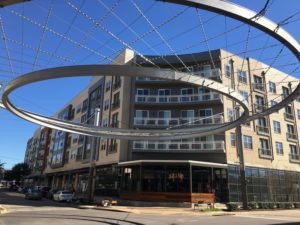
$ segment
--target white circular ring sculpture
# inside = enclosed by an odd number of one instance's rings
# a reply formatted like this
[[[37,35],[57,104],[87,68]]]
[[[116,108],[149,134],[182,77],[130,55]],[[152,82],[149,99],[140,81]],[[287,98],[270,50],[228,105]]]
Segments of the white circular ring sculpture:
[[[249,112],[247,104],[244,100],[238,93],[223,85],[214,81],[169,70],[123,66],[101,65],[89,65],[87,66],[79,66],[49,69],[33,72],[15,79],[5,87],[2,99],[3,105],[13,113],[25,119],[38,124],[65,131],[88,135],[92,135],[111,138],[130,139],[128,140],[138,139],[157,140],[189,138],[218,133],[235,127],[240,124],[272,113],[278,110],[296,98],[300,93],[300,83],[292,93],[276,105],[267,109],[262,112],[249,116]],[[26,84],[38,81],[61,77],[80,76],[86,75],[87,71],[89,75],[102,76],[107,75],[106,72],[110,75],[120,76],[120,74],[129,76],[144,76],[170,80],[176,80],[191,84],[205,87],[225,95],[235,100],[243,107],[244,111],[243,115],[234,122],[205,127],[189,128],[169,130],[135,130],[125,129],[103,128],[95,127],[87,125],[81,125],[51,118],[24,111],[17,108],[9,101],[8,96],[13,90]],[[219,0],[161,0],[163,1],[200,8],[228,16],[253,26],[261,30],[270,35],[282,43],[294,53],[296,57],[300,60],[300,47],[297,41],[283,29],[275,23],[251,10],[232,3]],[[18,0],[4,0],[4,6],[18,2]],[[119,75],[113,71],[117,67],[122,68]],[[62,72],[61,76],[54,76],[57,71]],[[225,93],[218,88],[229,91]],[[69,75],[66,70],[73,72]],[[156,75],[151,74],[154,70]],[[148,75],[149,70],[152,72]],[[75,68],[74,72],[71,68]]]

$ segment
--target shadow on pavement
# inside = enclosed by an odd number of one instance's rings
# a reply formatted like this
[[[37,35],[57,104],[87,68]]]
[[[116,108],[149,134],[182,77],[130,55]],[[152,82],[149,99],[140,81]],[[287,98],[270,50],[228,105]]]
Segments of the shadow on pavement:
[[[0,204],[6,205],[9,206],[22,206],[41,207],[45,206],[56,207],[75,207],[75,205],[71,205],[73,204],[62,202],[64,203],[58,202],[43,198],[42,200],[26,200],[24,194],[17,192],[11,192],[4,189],[1,189],[0,192]]]
[[[274,223],[276,224],[273,223],[269,225],[300,225],[300,220],[299,218],[299,222],[291,222],[279,223]]]
[[[120,219],[105,217],[85,216],[77,215],[73,215],[57,214],[53,216],[49,216],[49,214],[37,213],[33,214],[35,215],[31,215],[27,217],[33,218],[48,219],[58,219],[69,220],[86,221],[102,223],[113,225],[119,225],[121,221],[123,225],[125,222],[126,224],[143,225],[145,224],[128,220],[125,219],[129,216],[127,215],[124,219]],[[26,218],[27,216],[25,215],[20,215],[12,214],[14,215],[6,214],[3,216],[7,218],[11,217],[15,218],[17,217]]]

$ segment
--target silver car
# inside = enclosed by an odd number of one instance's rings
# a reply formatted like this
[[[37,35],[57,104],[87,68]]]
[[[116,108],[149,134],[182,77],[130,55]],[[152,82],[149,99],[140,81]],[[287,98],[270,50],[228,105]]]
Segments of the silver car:
[[[65,190],[59,190],[61,191],[57,191],[54,195],[53,193],[53,200],[56,201],[65,201],[69,202],[71,201],[73,197],[73,193],[69,191]]]

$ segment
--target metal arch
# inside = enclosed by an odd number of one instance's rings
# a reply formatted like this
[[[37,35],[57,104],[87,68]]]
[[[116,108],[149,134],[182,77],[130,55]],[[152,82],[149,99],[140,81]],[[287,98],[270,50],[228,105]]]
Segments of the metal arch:
[[[84,65],[80,66],[71,66],[46,69],[29,73],[19,77],[10,82],[5,88],[2,97],[3,105],[9,110],[16,115],[31,122],[57,129],[65,131],[93,136],[98,136],[110,138],[115,138],[133,140],[143,139],[152,140],[164,140],[188,138],[196,137],[223,132],[245,122],[249,115],[248,103],[241,95],[230,88],[218,82],[208,79],[195,76],[188,76],[188,74],[167,69],[148,68],[124,65]],[[242,106],[244,111],[243,115],[235,121],[228,123],[191,128],[176,129],[168,130],[142,130],[124,129],[101,127],[97,127],[89,125],[83,125],[56,119],[21,110],[14,106],[9,99],[10,93],[19,88],[28,84],[40,81],[66,77],[91,76],[109,76],[118,76],[137,77],[135,76],[157,78],[172,81],[177,81],[182,83],[204,87],[224,95],[232,99]]]
[[[300,62],[300,45],[290,34],[277,24],[265,17],[259,15],[255,12],[242,6],[230,2],[219,0],[158,0],[163,2],[167,2],[199,8],[203,9],[220,14],[233,18],[250,25],[268,34],[283,44],[291,51],[292,51]],[[277,111],[292,101],[296,99],[299,94],[300,96],[300,83],[292,93],[276,105],[269,108],[259,113],[254,114],[250,116],[247,120],[248,121],[254,120],[262,116],[268,115]]]

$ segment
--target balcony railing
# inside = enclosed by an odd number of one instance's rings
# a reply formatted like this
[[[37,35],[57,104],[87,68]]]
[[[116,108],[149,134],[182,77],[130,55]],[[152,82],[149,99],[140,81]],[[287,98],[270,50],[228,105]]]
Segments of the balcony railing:
[[[270,149],[262,148],[257,149],[259,150],[259,156],[263,158],[272,158],[272,153]]]
[[[287,138],[287,140],[292,141],[297,141],[297,135],[294,133],[287,132],[286,134]]]
[[[143,126],[152,127],[150,126],[159,127],[173,126],[182,125],[188,126],[195,125],[218,124],[223,123],[224,120],[222,115],[216,115],[218,116],[207,117],[203,117],[183,118],[185,117],[177,118],[160,118],[140,117],[135,117],[134,120],[134,125],[139,126]]]
[[[219,69],[212,69],[208,70],[200,70],[191,72],[187,72],[193,74],[191,75],[199,76],[207,78],[216,78],[220,80],[221,80],[221,70]],[[145,77],[136,77],[136,80],[139,81],[165,81],[160,79],[155,78]]]
[[[202,142],[195,141],[185,142],[173,142],[167,141],[169,142],[149,141],[134,141],[133,144],[133,150],[138,151],[221,151],[225,152],[225,148],[224,141]]]
[[[261,126],[257,125],[256,128],[257,128],[257,132],[260,134],[269,134],[269,128],[264,126]]]
[[[262,83],[253,83],[252,86],[254,91],[265,92],[265,85]]]
[[[254,104],[254,108],[255,112],[261,112],[267,109],[267,106],[266,105],[258,104]]]
[[[290,153],[289,156],[290,161],[299,162],[300,164],[300,154],[298,153]]]
[[[284,116],[285,120],[294,121],[294,115],[290,113],[286,113],[285,111]]]
[[[208,78],[214,78],[221,79],[221,70],[219,69],[211,69],[209,70],[205,70],[193,71],[192,74],[194,75],[203,77]]]
[[[135,102],[138,103],[176,103],[195,102],[201,102],[217,100],[221,100],[221,95],[217,93],[213,92],[209,92],[211,93],[202,94],[186,95],[170,95],[166,96],[152,95],[136,95],[135,98]]]

